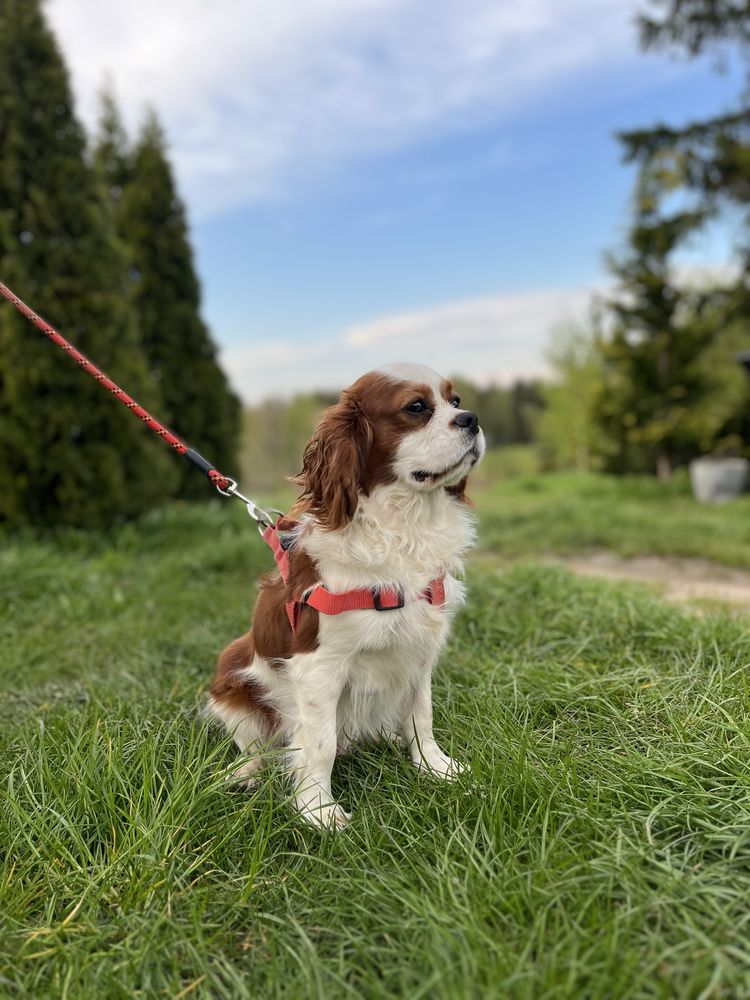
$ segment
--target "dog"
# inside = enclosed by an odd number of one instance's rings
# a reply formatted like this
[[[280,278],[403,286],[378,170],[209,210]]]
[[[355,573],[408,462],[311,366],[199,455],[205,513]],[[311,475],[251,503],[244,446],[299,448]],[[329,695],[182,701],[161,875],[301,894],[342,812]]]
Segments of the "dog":
[[[302,491],[290,514],[263,535],[274,550],[278,569],[262,580],[250,631],[230,644],[220,655],[207,707],[227,727],[246,759],[234,773],[236,781],[252,788],[267,748],[284,747],[287,770],[293,781],[296,806],[305,819],[319,828],[342,828],[351,817],[331,796],[331,774],[335,756],[360,739],[387,737],[402,740],[415,766],[443,779],[455,779],[463,767],[441,751],[433,733],[431,675],[447,639],[452,619],[464,599],[462,559],[474,540],[474,518],[465,493],[468,474],[484,456],[485,442],[476,414],[462,408],[450,381],[422,364],[389,365],[366,374],[342,393],[338,403],[325,412],[304,452],[301,472],[294,479]]]

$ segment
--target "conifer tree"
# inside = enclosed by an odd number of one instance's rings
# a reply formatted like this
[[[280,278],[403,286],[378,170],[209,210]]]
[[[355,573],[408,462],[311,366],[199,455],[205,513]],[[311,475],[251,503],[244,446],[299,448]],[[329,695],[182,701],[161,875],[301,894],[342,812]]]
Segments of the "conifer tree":
[[[608,303],[615,319],[611,333],[600,336],[599,347],[604,366],[604,385],[600,400],[602,428],[614,444],[610,456],[612,471],[656,471],[659,478],[668,479],[677,463],[715,446],[721,426],[730,418],[738,402],[733,388],[729,391],[725,370],[719,371],[710,357],[722,331],[704,317],[714,295],[680,285],[675,279],[673,253],[704,220],[702,211],[680,211],[667,216],[661,213],[659,194],[663,178],[644,169],[640,173],[635,202],[635,219],[630,230],[627,251],[609,264],[619,283],[619,295]]]
[[[40,0],[0,0],[0,277],[71,338],[87,354],[147,406],[159,407],[158,393],[153,389],[127,294],[125,261],[86,158],[84,135],[74,115],[67,72],[51,32],[44,21]],[[120,516],[137,514],[173,492],[177,463],[138,421],[6,303],[0,306],[0,520],[12,524],[103,526]]]
[[[119,112],[111,85],[107,84],[100,93],[100,112],[99,127],[93,159],[97,178],[102,185],[105,198],[114,213],[119,208],[125,186],[133,179],[132,155],[129,146],[127,134]]]
[[[624,293],[613,303],[614,329],[600,343],[608,377],[600,415],[616,445],[609,457],[614,471],[640,471],[653,467],[666,478],[674,464],[698,453],[738,447],[747,425],[743,417],[748,396],[735,362],[736,350],[747,343],[750,306],[750,91],[745,87],[731,110],[675,127],[664,123],[620,134],[626,160],[639,165],[639,189],[627,252],[611,266]],[[750,50],[750,6],[746,0],[648,0],[638,19],[642,46],[647,49],[670,48],[692,57],[710,53],[722,56],[736,49],[746,61]],[[682,241],[720,211],[727,210],[744,223],[737,228],[740,275],[726,287],[704,288],[699,293],[675,286],[671,257]],[[664,200],[683,209],[665,218],[658,208]]]
[[[133,151],[129,150],[113,97],[105,95],[95,159],[110,199],[118,231],[130,254],[133,296],[138,313],[142,344],[148,357],[152,377],[160,386],[165,405],[165,417],[189,443],[222,469],[231,471],[235,468],[240,415],[239,406],[216,359],[216,349],[200,314],[200,290],[194,267],[184,206],[178,195],[166,151],[163,133],[154,114],[149,114]],[[189,467],[185,468],[180,488],[181,495],[205,497],[205,486]]]
[[[693,196],[696,203],[706,216],[723,207],[739,209],[745,221],[740,248],[744,274],[738,302],[741,312],[747,313],[750,292],[746,286],[750,265],[750,232],[747,225],[750,199],[750,75],[746,70],[745,86],[738,95],[734,108],[677,127],[662,124],[620,133],[626,159],[649,169],[660,162],[665,167],[670,191],[679,187]],[[722,58],[736,51],[747,66],[750,53],[750,4],[745,0],[651,0],[638,18],[641,44],[647,50],[666,48],[694,58],[708,53]]]

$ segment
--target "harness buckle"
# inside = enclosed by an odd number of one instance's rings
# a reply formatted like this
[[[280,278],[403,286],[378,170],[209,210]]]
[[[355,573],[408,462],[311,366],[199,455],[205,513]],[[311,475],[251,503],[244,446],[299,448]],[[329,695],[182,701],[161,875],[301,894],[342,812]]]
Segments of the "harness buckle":
[[[379,588],[373,587],[371,591],[373,598],[374,610],[379,612],[399,610],[405,606],[405,596],[402,588],[397,588],[398,599],[398,603],[393,605],[382,605],[382,592]]]

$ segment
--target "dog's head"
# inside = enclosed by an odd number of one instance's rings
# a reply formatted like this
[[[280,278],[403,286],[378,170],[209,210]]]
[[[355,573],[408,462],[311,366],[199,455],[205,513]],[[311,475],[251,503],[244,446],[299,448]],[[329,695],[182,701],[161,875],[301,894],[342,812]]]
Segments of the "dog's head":
[[[332,530],[341,528],[354,516],[360,494],[368,495],[376,486],[393,484],[417,492],[445,490],[462,500],[467,476],[485,453],[484,436],[475,413],[462,409],[450,381],[424,365],[410,364],[390,365],[364,375],[341,394],[339,402],[325,413],[304,453],[303,468],[294,480],[303,488],[298,505],[313,514],[322,527]]]

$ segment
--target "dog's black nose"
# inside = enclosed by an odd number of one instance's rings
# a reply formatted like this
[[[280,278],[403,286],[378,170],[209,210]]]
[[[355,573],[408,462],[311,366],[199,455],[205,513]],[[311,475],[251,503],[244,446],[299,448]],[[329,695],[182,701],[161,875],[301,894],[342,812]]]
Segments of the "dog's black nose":
[[[477,415],[473,412],[469,411],[460,411],[451,423],[455,426],[468,430],[470,434],[477,436],[479,429],[479,423]]]

